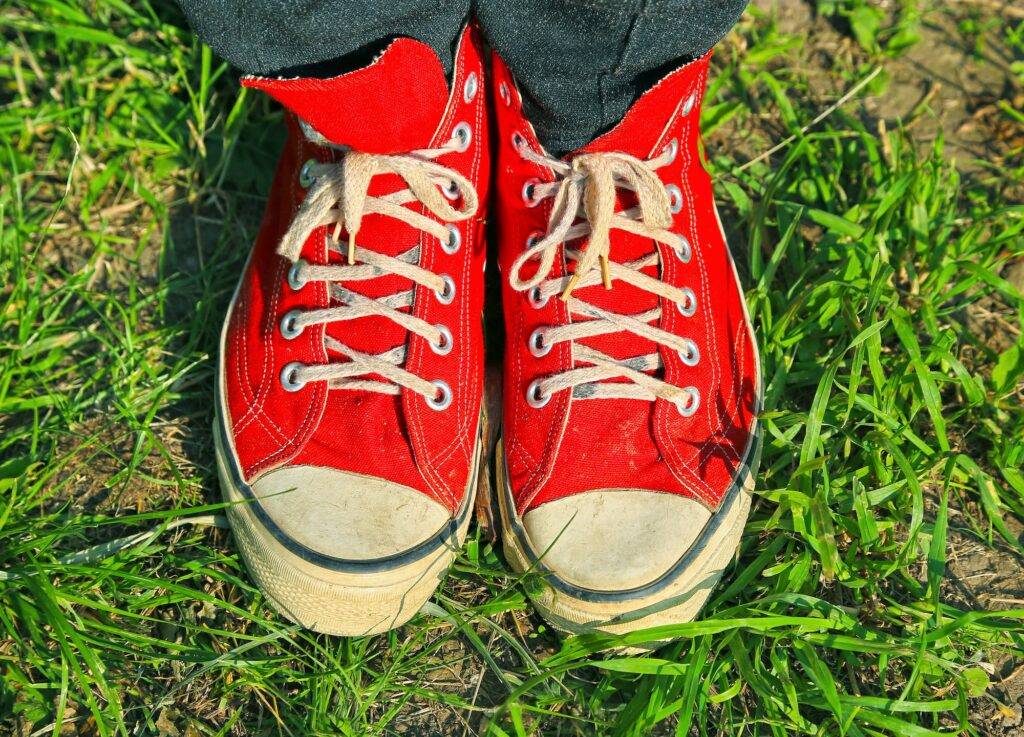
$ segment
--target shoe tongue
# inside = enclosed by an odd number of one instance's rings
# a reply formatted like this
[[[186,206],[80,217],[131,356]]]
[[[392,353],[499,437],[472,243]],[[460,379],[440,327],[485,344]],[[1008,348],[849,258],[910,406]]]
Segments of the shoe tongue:
[[[443,117],[449,94],[448,84],[440,61],[430,46],[413,39],[399,38],[391,43],[375,61],[366,67],[329,79],[307,78],[281,79],[247,76],[241,82],[243,86],[263,90],[311,126],[329,141],[366,153],[395,154],[428,147]]]

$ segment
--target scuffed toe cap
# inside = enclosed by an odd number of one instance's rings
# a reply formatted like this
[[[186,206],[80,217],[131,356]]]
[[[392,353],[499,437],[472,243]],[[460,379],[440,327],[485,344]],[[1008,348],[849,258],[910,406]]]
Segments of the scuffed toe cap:
[[[348,560],[373,560],[402,553],[435,536],[451,520],[448,511],[422,492],[381,479],[328,468],[309,466],[287,466],[268,472],[252,482],[251,487],[263,511],[284,534],[301,545],[322,555]]]
[[[533,548],[543,565],[565,581],[580,588],[605,592],[626,591],[645,586],[657,580],[673,567],[695,544],[711,517],[711,512],[697,501],[675,494],[633,489],[603,489],[576,494],[542,504],[526,513],[523,523]]]

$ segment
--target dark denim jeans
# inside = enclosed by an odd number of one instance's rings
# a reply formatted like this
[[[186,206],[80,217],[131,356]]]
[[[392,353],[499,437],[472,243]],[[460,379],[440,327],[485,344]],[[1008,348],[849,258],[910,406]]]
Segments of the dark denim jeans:
[[[617,123],[636,98],[668,70],[710,49],[737,21],[749,0],[419,0],[178,0],[198,35],[215,51],[244,72],[272,76],[331,75],[366,64],[392,37],[413,37],[433,46],[447,69],[451,67],[454,40],[471,13],[476,14],[487,37],[515,75],[523,91],[528,114],[546,148],[558,154],[577,149]]]

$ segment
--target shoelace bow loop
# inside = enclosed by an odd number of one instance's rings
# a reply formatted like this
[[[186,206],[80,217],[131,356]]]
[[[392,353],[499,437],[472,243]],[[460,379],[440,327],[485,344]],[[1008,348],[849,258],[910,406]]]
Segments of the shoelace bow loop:
[[[536,156],[562,174],[561,181],[553,185],[541,185],[547,188],[557,187],[546,234],[518,257],[512,267],[512,287],[521,291],[534,287],[549,277],[560,249],[567,240],[589,234],[589,243],[576,263],[576,267],[562,294],[565,301],[596,265],[600,262],[602,280],[606,288],[611,288],[611,276],[608,258],[611,244],[611,230],[616,228],[665,243],[674,244],[680,239],[668,229],[672,224],[669,193],[650,164],[625,153],[587,153],[575,156],[569,164]],[[623,187],[634,191],[638,207],[626,212],[616,212],[617,190]],[[520,277],[525,265],[539,256],[540,262],[534,275],[526,280]],[[586,219],[585,233],[575,224],[581,215]]]
[[[342,149],[340,163],[317,165],[314,170],[314,182],[276,252],[294,262],[299,258],[306,239],[317,227],[334,224],[333,235],[336,241],[343,229],[348,231],[348,262],[355,263],[355,239],[361,227],[364,215],[374,213],[392,217],[443,239],[447,236],[443,225],[404,206],[407,202],[416,201],[441,221],[458,222],[472,217],[478,206],[477,194],[471,182],[462,174],[436,162],[431,158],[448,149],[434,149],[407,155],[374,154]],[[395,173],[405,181],[409,189],[382,197],[371,197],[368,190],[375,176]],[[451,183],[462,193],[462,207],[457,209],[438,187]]]

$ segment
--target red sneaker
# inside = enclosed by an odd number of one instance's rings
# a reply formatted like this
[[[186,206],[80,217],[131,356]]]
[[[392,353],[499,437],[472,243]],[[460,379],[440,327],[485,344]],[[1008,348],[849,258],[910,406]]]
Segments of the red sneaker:
[[[708,67],[707,56],[668,75],[638,100],[615,129],[560,161],[545,154],[523,112],[514,81],[500,59],[495,59],[492,81],[497,115],[497,210],[507,338],[502,459],[498,464],[506,556],[517,570],[540,570],[547,584],[533,597],[537,608],[558,628],[571,632],[599,630],[618,633],[694,619],[735,551],[746,519],[759,447],[756,417],[761,395],[759,360],[751,323],[714,204],[711,182],[699,155],[699,115]]]
[[[490,167],[481,48],[477,30],[470,28],[461,37],[450,91],[439,60],[428,46],[410,39],[395,40],[371,66],[329,80],[245,78],[243,85],[266,91],[285,106],[289,135],[257,242],[234,296],[222,337],[217,397],[219,469],[234,533],[251,574],[275,607],[291,619],[320,632],[355,636],[383,631],[406,622],[434,591],[467,531],[477,478],[484,355],[482,329],[485,251],[482,220]]]

